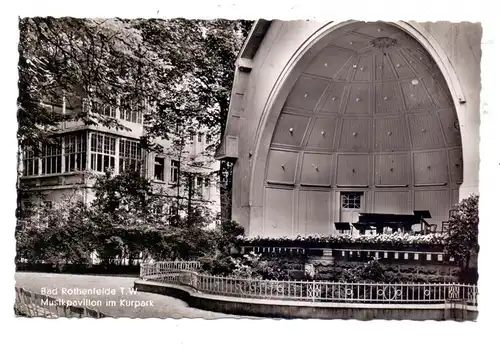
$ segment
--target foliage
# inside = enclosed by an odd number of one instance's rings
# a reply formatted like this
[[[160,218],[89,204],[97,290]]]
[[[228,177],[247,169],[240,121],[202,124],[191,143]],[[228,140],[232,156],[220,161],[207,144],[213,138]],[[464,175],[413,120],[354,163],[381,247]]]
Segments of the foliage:
[[[17,245],[17,258],[33,262],[41,261],[55,264],[74,263],[89,264],[91,254],[96,253],[99,259],[106,264],[114,263],[125,258],[136,259],[142,255],[143,259],[152,258],[158,260],[200,260],[210,269],[224,268],[224,262],[230,262],[229,258],[235,250],[237,239],[245,231],[235,222],[226,222],[214,229],[208,229],[203,218],[199,218],[196,224],[186,222],[187,217],[181,217],[175,226],[170,223],[170,211],[166,209],[155,210],[151,208],[168,206],[170,197],[155,190],[150,181],[143,178],[138,172],[128,170],[118,175],[105,174],[97,176],[95,186],[96,196],[91,205],[87,206],[81,201],[66,200],[53,207],[42,206],[20,220],[19,227],[16,233]]]
[[[479,199],[479,195],[472,195],[456,204],[453,209],[454,213],[449,220],[449,231],[446,235],[444,240],[445,246],[445,252],[459,261],[464,271],[468,271],[471,256],[479,251],[478,236],[479,214],[478,207]]]
[[[237,258],[231,258],[234,266],[231,276],[241,278],[263,279],[268,280],[286,280],[290,278],[287,270],[275,263],[269,260],[263,259],[261,255],[251,252],[249,253]]]
[[[55,265],[68,263],[83,264],[89,264],[91,254],[97,245],[97,240],[89,217],[90,213],[88,209],[81,201],[73,199],[67,199],[53,207],[42,206],[34,208],[31,216],[25,218],[20,228],[16,229],[16,243],[17,259],[23,259],[33,263],[44,261]]]
[[[443,235],[440,233],[433,233],[425,235],[414,235],[407,233],[392,233],[390,234],[364,235],[355,236],[346,234],[344,235],[334,235],[326,236],[314,235],[291,237],[244,237],[240,238],[240,244],[250,246],[254,245],[277,246],[298,246],[308,244],[324,245],[347,244],[377,244],[395,246],[427,245],[432,246],[438,246],[443,244]]]

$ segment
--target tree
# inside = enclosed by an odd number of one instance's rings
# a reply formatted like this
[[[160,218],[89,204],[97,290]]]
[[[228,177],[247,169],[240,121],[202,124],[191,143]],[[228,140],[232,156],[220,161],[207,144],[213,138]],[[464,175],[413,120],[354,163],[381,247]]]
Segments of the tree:
[[[457,260],[460,264],[463,272],[467,273],[469,269],[471,257],[479,251],[478,236],[478,229],[479,219],[478,208],[479,196],[474,194],[469,197],[456,204],[453,209],[454,214],[449,218],[449,228],[445,238],[445,253]]]
[[[181,127],[184,132],[191,132],[200,127],[205,129],[215,141],[206,148],[206,155],[213,155],[217,147],[223,139],[229,108],[236,59],[251,26],[251,21],[234,21],[218,19],[209,21],[193,20],[184,24],[183,38],[187,43],[182,52],[190,63],[182,66],[189,66],[183,78],[183,83],[165,93],[165,98],[156,101],[155,114],[151,114],[148,118],[148,138],[163,137],[172,129]],[[231,215],[232,163],[221,162],[219,172],[218,183],[220,191],[222,216],[222,221],[231,221]],[[161,33],[162,38],[167,27],[161,25],[156,28],[156,34]]]
[[[130,168],[115,176],[110,170],[103,175],[98,175],[94,186],[95,198],[91,204],[92,222],[100,243],[96,249],[102,260],[109,260],[117,257],[121,259],[126,257],[130,259],[138,257],[139,253],[149,249],[149,245],[143,242],[144,237],[146,241],[152,240],[145,237],[148,233],[159,233],[164,230],[168,219],[168,212],[163,208],[171,203],[171,198],[162,192],[156,192],[150,180],[143,177],[140,170]]]
[[[76,264],[90,264],[91,255],[97,244],[94,232],[89,222],[90,212],[87,206],[81,201],[69,197],[52,207],[44,205],[32,208],[32,213],[28,216],[24,217],[23,222],[16,231],[16,242],[17,260],[24,259],[32,263],[43,261],[56,265],[71,263]]]
[[[142,144],[145,149],[159,150],[155,140],[160,139],[169,140],[180,125],[185,130],[201,127],[205,127],[215,141],[207,149],[207,155],[213,154],[224,133],[234,72],[234,62],[250,27],[249,21],[214,20],[210,21],[175,19],[170,20],[150,19],[90,19],[39,17],[20,19],[19,69],[18,132],[20,148],[39,152],[41,143],[50,143],[60,121],[79,120],[89,125],[98,124],[117,129],[127,129],[116,118],[103,112],[105,106],[137,109],[143,112],[145,132]],[[220,180],[222,202],[225,207],[223,216],[229,218],[230,204],[229,193],[231,184],[230,165],[222,162],[220,173]],[[61,100],[65,100],[65,108],[60,107]]]

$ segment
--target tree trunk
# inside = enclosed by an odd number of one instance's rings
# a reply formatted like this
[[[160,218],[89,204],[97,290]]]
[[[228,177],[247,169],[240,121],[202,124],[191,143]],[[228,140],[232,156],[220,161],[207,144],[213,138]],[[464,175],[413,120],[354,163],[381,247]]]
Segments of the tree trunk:
[[[232,221],[232,173],[233,163],[224,160],[220,162],[219,179],[220,185],[219,189],[221,209],[221,222]],[[220,142],[222,143],[224,136],[229,109],[229,101],[225,98],[219,98],[218,101],[220,108],[220,112],[219,116],[221,133],[220,134]]]

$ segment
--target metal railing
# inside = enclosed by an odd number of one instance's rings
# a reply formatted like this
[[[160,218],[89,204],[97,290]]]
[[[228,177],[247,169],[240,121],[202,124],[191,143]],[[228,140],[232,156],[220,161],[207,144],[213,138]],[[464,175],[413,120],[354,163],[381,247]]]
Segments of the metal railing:
[[[216,276],[198,273],[199,264],[187,262],[185,266],[169,263],[158,263],[141,266],[141,279],[169,284],[185,286],[201,293],[224,296],[244,298],[317,302],[404,304],[440,304],[452,301],[460,301],[469,306],[477,306],[478,290],[476,285],[469,285],[452,283],[446,284],[420,284],[410,283],[406,284],[362,283],[352,283],[317,281],[284,281],[247,279]]]
[[[200,263],[196,261],[160,261],[162,262],[142,263],[140,269],[140,279],[159,279],[165,274],[177,271],[200,270]]]
[[[16,287],[15,289],[16,297],[14,306],[15,314],[20,316],[31,317],[60,318],[58,317],[77,318],[82,318],[86,317],[93,318],[103,318],[108,316],[99,311],[86,307],[67,305],[68,302],[63,300],[40,294]]]

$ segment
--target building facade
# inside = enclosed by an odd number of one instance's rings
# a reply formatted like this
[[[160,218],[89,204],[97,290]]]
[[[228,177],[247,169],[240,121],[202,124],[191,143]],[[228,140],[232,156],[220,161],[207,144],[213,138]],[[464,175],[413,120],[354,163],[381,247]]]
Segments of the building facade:
[[[62,122],[56,135],[54,145],[42,146],[41,156],[35,157],[33,152],[20,150],[19,162],[20,186],[25,206],[42,202],[57,202],[67,198],[76,197],[89,204],[94,198],[93,186],[97,175],[102,174],[107,170],[111,170],[116,174],[122,173],[127,168],[133,168],[141,171],[144,176],[152,181],[157,192],[175,197],[187,195],[186,182],[180,180],[181,173],[192,173],[193,199],[209,207],[215,217],[220,213],[220,203],[217,179],[218,163],[205,151],[212,141],[209,135],[201,130],[188,136],[182,148],[175,147],[169,140],[157,139],[156,143],[162,146],[163,152],[147,151],[141,148],[140,141],[145,131],[141,112],[105,106],[98,110],[101,115],[114,118],[126,129],[119,130],[97,125],[93,126],[86,125],[81,121]],[[46,105],[58,113],[79,113],[82,106],[68,107],[64,100],[62,105]],[[201,166],[192,167],[193,162],[204,163]],[[181,186],[179,191],[176,186]]]
[[[473,23],[359,22],[270,21],[259,20],[255,24],[239,56],[224,140],[217,154],[217,159],[234,161],[232,208],[233,218],[243,226],[249,236],[331,235],[336,233],[335,222],[356,222],[360,213],[410,214],[415,210],[428,210],[431,214],[430,222],[440,229],[453,205],[473,193],[478,193],[479,159],[481,25]]]

